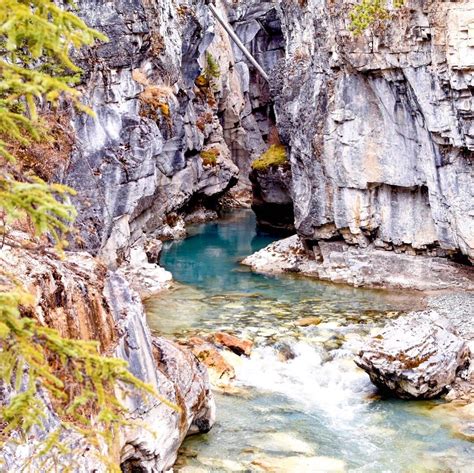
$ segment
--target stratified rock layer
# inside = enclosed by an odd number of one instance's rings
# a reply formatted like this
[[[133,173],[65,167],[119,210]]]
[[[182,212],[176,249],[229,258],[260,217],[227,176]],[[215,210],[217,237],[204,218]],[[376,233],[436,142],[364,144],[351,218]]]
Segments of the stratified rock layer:
[[[401,398],[430,399],[438,396],[455,381],[458,372],[468,364],[470,359],[470,352],[466,342],[456,334],[446,319],[440,318],[438,314],[432,312],[415,314],[398,319],[371,339],[367,347],[360,351],[359,355],[356,359],[356,364],[367,372],[372,382],[384,391]]]
[[[339,241],[332,242],[320,241],[314,254],[308,251],[299,237],[295,235],[288,238],[278,241],[247,257],[241,262],[257,271],[265,273],[283,273],[287,272],[298,273],[319,279],[356,286],[395,289],[436,290],[446,289],[474,291],[474,274],[471,268],[452,262],[445,258],[413,255],[378,249],[372,247],[362,248]]]
[[[205,78],[206,54],[214,37],[214,24],[204,2],[184,2],[179,8],[174,1],[150,2],[140,0],[104,2],[81,0],[78,5],[80,14],[89,25],[105,33],[111,41],[82,51],[79,62],[85,72],[81,87],[85,101],[95,112],[95,117],[80,115],[75,118],[76,148],[65,176],[65,181],[79,192],[75,202],[79,210],[78,226],[83,243],[75,244],[95,253],[101,253],[109,265],[116,266],[129,259],[130,246],[144,247],[146,238],[156,236],[166,224],[166,216],[185,205],[194,195],[217,197],[236,182],[238,170],[231,160],[217,115],[218,102],[225,101],[223,87],[231,79],[226,68],[212,85],[209,78]],[[199,154],[211,147],[216,151],[216,163],[206,165]]]
[[[315,241],[338,238],[363,247],[372,244],[385,249],[399,249],[441,255],[459,253],[474,259],[474,201],[473,197],[474,105],[471,94],[474,83],[473,3],[468,1],[450,2],[411,0],[382,28],[377,27],[355,40],[347,29],[350,2],[313,0],[294,2],[279,2],[287,55],[273,80],[279,129],[283,140],[291,149],[295,222],[298,233],[311,246]]]

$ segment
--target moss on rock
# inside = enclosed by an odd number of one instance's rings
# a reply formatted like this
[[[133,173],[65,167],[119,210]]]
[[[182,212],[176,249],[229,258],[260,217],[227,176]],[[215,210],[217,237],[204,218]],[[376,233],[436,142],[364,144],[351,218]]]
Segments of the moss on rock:
[[[272,167],[276,167],[285,165],[288,163],[287,152],[285,146],[280,144],[278,145],[275,144],[270,146],[270,148],[252,163],[252,169],[259,171],[263,171]]]
[[[214,148],[209,148],[211,149],[201,151],[200,156],[204,165],[207,166],[215,166],[217,163],[217,159],[219,155],[220,154],[218,150]]]

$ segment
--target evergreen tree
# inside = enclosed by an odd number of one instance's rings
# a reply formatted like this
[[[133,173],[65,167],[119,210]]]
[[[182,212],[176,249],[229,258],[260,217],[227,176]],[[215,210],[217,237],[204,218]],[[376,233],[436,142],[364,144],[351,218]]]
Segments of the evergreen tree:
[[[15,144],[25,147],[35,141],[48,139],[47,128],[38,111],[38,106],[54,108],[60,100],[68,101],[87,113],[92,113],[80,104],[78,91],[74,89],[80,70],[71,59],[70,51],[106,38],[100,33],[89,28],[72,12],[69,2],[64,9],[49,0],[1,0],[0,5],[0,247],[11,242],[7,229],[16,220],[25,218],[30,221],[37,235],[47,235],[55,241],[56,249],[61,251],[65,246],[64,236],[75,216],[75,210],[68,202],[68,196],[74,192],[64,185],[48,183],[33,175],[24,173],[15,153]],[[42,393],[51,400],[61,421],[61,427],[49,436],[35,455],[42,458],[45,472],[57,461],[56,456],[67,455],[67,450],[58,442],[64,429],[79,433],[90,443],[100,448],[106,446],[111,448],[117,428],[125,423],[125,410],[115,394],[117,382],[148,395],[157,396],[152,388],[134,377],[128,370],[125,360],[100,356],[98,342],[62,338],[55,330],[42,326],[32,318],[21,316],[20,307],[25,308],[32,304],[32,297],[8,274],[0,269],[0,375],[4,390],[11,393],[10,399],[0,406],[0,445],[26,438],[33,427],[42,428],[45,412]],[[69,382],[76,383],[75,395],[72,399],[64,391],[66,370]],[[100,459],[107,462],[110,470],[120,471],[117,463],[107,455]]]

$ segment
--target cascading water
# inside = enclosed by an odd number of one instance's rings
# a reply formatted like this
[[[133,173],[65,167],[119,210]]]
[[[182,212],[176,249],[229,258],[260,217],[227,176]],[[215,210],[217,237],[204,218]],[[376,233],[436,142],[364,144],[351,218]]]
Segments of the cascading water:
[[[256,232],[253,213],[244,211],[232,213],[222,221],[194,226],[187,240],[165,244],[161,265],[172,272],[178,284],[174,289],[148,301],[149,325],[158,332],[179,337],[225,330],[254,341],[255,347],[249,358],[241,357],[236,367],[235,390],[218,394],[218,423],[208,435],[187,439],[175,470],[184,472],[223,471],[316,471],[387,472],[470,471],[474,450],[470,442],[454,437],[442,418],[430,415],[439,402],[408,402],[379,398],[368,377],[351,361],[365,335],[402,311],[413,310],[420,301],[415,294],[395,294],[336,286],[293,276],[270,277],[253,273],[238,264],[241,259],[271,242],[272,236]],[[307,316],[320,318],[319,325],[303,327],[294,322]]]

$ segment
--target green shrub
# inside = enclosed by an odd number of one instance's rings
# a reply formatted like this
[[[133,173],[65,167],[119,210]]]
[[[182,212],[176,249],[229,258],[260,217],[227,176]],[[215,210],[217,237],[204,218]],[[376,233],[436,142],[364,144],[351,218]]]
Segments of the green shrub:
[[[206,65],[204,73],[205,77],[210,81],[213,79],[217,79],[220,77],[221,73],[219,65],[211,53],[207,52],[206,53]]]
[[[215,166],[217,163],[217,159],[219,155],[219,151],[218,150],[214,148],[209,148],[211,149],[201,151],[200,156],[204,165],[207,166]]]
[[[387,0],[361,0],[359,4],[354,7],[350,13],[350,17],[351,23],[349,28],[356,37],[362,34],[377,21],[384,21],[390,19],[390,14],[387,8]],[[395,8],[399,8],[403,6],[405,2],[404,0],[393,0],[393,5]]]
[[[284,166],[284,165],[288,164],[287,154],[285,146],[280,144],[278,145],[275,144],[270,146],[270,148],[252,163],[252,169],[257,170],[265,170],[272,167]]]

